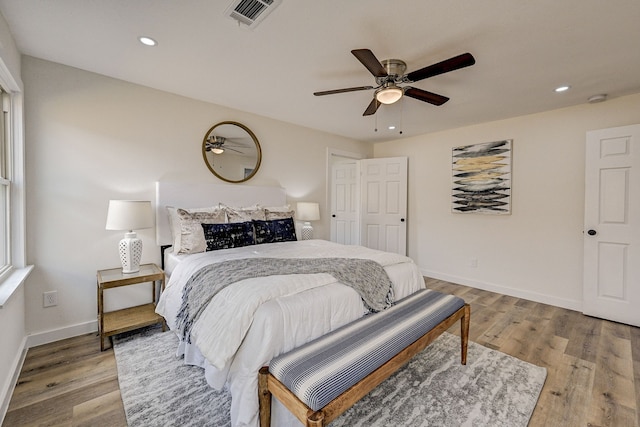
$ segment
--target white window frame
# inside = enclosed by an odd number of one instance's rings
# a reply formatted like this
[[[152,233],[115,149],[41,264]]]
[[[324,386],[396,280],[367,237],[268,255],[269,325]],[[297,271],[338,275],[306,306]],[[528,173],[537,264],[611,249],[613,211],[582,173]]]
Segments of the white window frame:
[[[0,249],[0,253],[5,255],[0,257],[0,282],[12,270],[11,249],[11,231],[10,227],[11,221],[11,161],[12,157],[10,127],[10,103],[11,99],[9,94],[5,92],[0,84],[0,92],[2,100],[2,115],[0,118],[0,200],[4,201],[0,204],[0,208],[4,210],[0,215],[0,225],[3,229],[1,234],[5,238],[0,243],[3,247]]]
[[[0,272],[0,310],[6,304],[14,293],[22,284],[34,267],[26,264],[26,232],[25,155],[24,132],[23,97],[22,84],[11,73],[0,57],[0,85],[8,95],[9,99],[8,106],[9,110],[6,125],[8,138],[7,171],[10,180],[9,189],[9,206],[7,214],[8,226],[8,255],[10,262],[9,267]]]

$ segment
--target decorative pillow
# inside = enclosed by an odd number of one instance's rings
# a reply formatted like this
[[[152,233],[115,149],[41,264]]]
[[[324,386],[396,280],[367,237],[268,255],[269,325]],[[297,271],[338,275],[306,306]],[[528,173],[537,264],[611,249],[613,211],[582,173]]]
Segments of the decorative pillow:
[[[282,218],[284,219],[265,220],[267,221],[256,220],[252,221],[255,231],[255,238],[256,244],[270,243],[288,241],[293,241],[297,240],[293,218]]]
[[[246,246],[255,244],[254,232],[252,223],[250,222],[217,224],[201,224],[206,244],[206,251],[211,251],[230,248]]]
[[[182,225],[180,219],[178,215],[178,208],[171,206],[167,206],[167,211],[169,215],[169,228],[171,232],[172,245],[176,254],[180,251],[181,244],[182,230]],[[191,212],[213,212],[221,209],[217,207],[207,207],[205,208],[185,209],[186,211]]]
[[[229,223],[245,222],[253,220],[266,220],[264,209],[256,205],[251,207],[233,207],[222,205],[222,207],[226,213],[227,217]]]
[[[167,206],[168,216],[173,243],[173,247],[180,247],[181,223],[177,211],[178,208],[171,206]],[[209,212],[213,213],[221,210],[221,208],[217,206],[211,207],[193,208],[189,209],[181,208],[191,213],[194,212]]]
[[[203,230],[200,224],[218,224],[225,223],[225,212],[219,208],[215,208],[204,211],[189,210],[177,208],[176,211],[178,221],[180,228],[179,238],[174,239],[174,252],[178,254],[186,254],[204,252],[206,251],[206,244]]]
[[[293,218],[295,214],[295,211],[291,209],[290,205],[286,205],[279,207],[264,207],[265,213],[265,219],[268,220],[282,219],[289,218]]]

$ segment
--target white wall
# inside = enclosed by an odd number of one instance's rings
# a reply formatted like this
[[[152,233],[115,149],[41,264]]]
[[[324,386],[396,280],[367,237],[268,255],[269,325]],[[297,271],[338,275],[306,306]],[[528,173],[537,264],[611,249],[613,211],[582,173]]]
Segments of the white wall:
[[[211,174],[203,160],[201,152],[202,139],[209,128],[220,121],[233,120],[247,125],[258,137],[263,151],[262,166],[249,185],[278,186],[285,188],[291,204],[298,200],[319,201],[324,210],[326,154],[328,146],[371,155],[373,148],[366,144],[140,86],[31,57],[24,57],[22,66],[25,91],[27,162],[27,200],[28,260],[36,267],[28,280],[25,293],[27,325],[31,345],[96,329],[96,300],[95,277],[97,269],[119,267],[117,245],[123,233],[104,230],[108,199],[129,198],[154,200],[154,182],[160,180],[206,181],[224,183]],[[112,308],[148,295],[145,289],[120,289],[108,292],[106,304]],[[160,262],[159,250],[155,245],[154,229],[138,231],[144,245],[143,262]],[[42,292],[58,290],[59,306],[42,308]],[[327,214],[316,228],[317,236],[328,238],[329,228]]]
[[[472,126],[379,144],[374,147],[374,157],[409,156],[408,254],[417,262],[425,275],[576,309],[581,309],[582,285],[585,134],[589,130],[640,123],[640,94],[596,104],[590,104]],[[493,141],[513,138],[512,215],[451,214],[451,149],[455,146]],[[469,267],[471,258],[478,258],[477,268]]]
[[[26,342],[24,287],[19,287],[5,306],[0,309],[0,323],[3,327],[0,337],[0,423],[5,415],[15,383],[19,371],[21,367],[24,356],[24,350]]]
[[[0,57],[8,71],[16,80],[20,80],[21,62],[21,57],[11,33],[11,31],[3,16],[0,13]]]

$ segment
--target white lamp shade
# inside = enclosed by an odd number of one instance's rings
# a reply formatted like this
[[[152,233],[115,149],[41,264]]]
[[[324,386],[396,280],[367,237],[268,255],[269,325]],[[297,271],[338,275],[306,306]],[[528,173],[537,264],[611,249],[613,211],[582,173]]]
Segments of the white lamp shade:
[[[316,221],[320,219],[319,204],[311,202],[298,202],[296,212],[297,219],[303,221]]]
[[[107,217],[106,226],[106,230],[129,230],[150,228],[153,227],[153,214],[150,201],[124,200],[110,200]]]

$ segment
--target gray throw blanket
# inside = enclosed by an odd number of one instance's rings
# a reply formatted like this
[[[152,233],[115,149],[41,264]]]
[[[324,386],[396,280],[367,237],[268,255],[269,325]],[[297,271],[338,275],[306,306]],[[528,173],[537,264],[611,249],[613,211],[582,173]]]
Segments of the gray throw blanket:
[[[190,333],[192,327],[211,299],[226,286],[245,279],[276,275],[328,273],[332,275],[335,279],[357,291],[368,309],[374,311],[379,311],[389,307],[393,301],[393,290],[392,283],[383,267],[375,261],[366,259],[344,258],[299,258],[293,259],[271,258],[249,258],[245,259],[232,260],[211,264],[197,271],[186,283],[183,291],[181,307],[177,315],[177,327],[180,337],[190,343]]]

